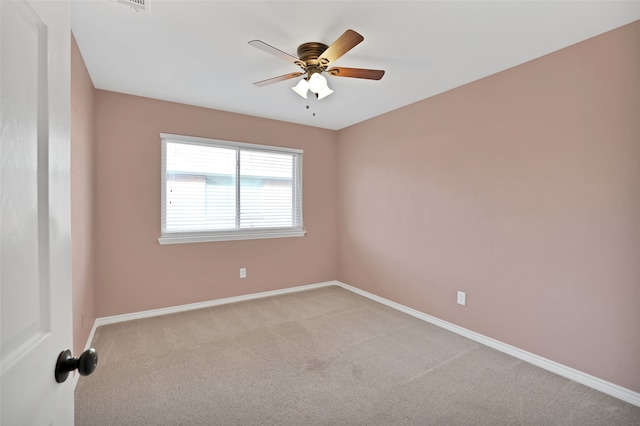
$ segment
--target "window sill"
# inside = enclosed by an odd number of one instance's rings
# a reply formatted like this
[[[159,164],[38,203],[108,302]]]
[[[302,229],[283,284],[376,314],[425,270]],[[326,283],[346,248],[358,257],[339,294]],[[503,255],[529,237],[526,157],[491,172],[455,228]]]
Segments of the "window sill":
[[[235,231],[227,232],[218,232],[213,234],[201,233],[184,233],[166,234],[157,239],[161,245],[191,243],[227,241],[262,239],[300,237],[306,235],[306,230],[271,230],[267,231],[261,230],[255,230],[253,231],[245,231],[239,232]]]

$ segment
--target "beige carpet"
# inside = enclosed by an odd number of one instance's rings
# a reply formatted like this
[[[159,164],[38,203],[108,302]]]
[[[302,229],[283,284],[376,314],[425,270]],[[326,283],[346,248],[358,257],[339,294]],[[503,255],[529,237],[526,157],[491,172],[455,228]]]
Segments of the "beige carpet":
[[[99,354],[99,366],[93,375],[81,378],[76,389],[76,425],[588,425],[640,425],[640,408],[616,399],[337,287],[319,289],[99,327],[92,342]]]

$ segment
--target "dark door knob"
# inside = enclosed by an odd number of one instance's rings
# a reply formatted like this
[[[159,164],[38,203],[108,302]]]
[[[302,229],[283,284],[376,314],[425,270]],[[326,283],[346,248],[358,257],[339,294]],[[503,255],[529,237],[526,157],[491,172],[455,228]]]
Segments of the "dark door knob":
[[[65,381],[71,371],[78,369],[79,374],[83,376],[90,375],[95,369],[98,363],[98,356],[96,350],[92,348],[90,348],[85,351],[77,358],[73,358],[70,350],[68,349],[60,353],[55,368],[55,377],[57,382],[61,383]]]

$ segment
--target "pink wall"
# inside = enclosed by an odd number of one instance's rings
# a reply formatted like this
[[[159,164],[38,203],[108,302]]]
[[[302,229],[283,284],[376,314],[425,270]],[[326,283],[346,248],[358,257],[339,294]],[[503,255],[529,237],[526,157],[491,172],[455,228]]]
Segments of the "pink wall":
[[[82,352],[86,343],[95,320],[94,243],[93,177],[94,157],[94,88],[75,40],[72,35],[71,46],[71,207],[72,259],[73,327],[74,345],[73,352],[76,356]]]
[[[640,50],[640,21],[479,81],[342,130],[339,134],[339,173],[338,280],[638,392],[640,388]],[[456,305],[456,290],[467,291],[467,307]]]
[[[97,141],[96,150],[96,239],[97,315],[101,317],[223,298],[333,280],[336,276],[337,216],[337,132],[225,112],[97,90],[95,117]],[[308,233],[305,237],[189,244],[160,245],[157,239],[160,233],[161,132],[297,148],[303,149],[303,203],[305,227]],[[247,267],[247,278],[239,279],[239,267]]]

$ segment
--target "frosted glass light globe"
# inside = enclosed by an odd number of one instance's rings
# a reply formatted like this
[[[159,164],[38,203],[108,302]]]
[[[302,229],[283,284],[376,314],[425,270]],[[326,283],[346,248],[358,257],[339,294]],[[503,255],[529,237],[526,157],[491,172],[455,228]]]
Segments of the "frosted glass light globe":
[[[314,73],[311,77],[309,81],[309,88],[312,92],[317,93],[321,92],[321,91],[327,87],[327,81],[325,77],[318,73]]]
[[[301,96],[306,99],[307,97],[307,92],[309,88],[309,83],[304,79],[302,79],[296,86],[292,87],[293,90]]]

